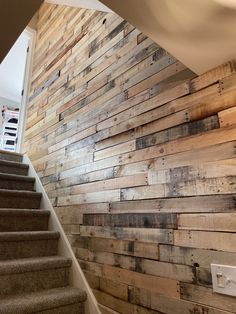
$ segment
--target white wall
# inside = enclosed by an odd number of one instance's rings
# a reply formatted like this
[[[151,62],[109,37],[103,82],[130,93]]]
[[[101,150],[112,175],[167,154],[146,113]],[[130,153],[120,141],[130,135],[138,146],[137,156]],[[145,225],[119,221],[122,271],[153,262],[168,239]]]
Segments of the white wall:
[[[0,65],[0,97],[3,97],[12,101],[20,103],[21,101],[21,94],[23,86],[24,77],[26,60],[27,54],[27,50],[29,39],[28,34],[23,32],[18,39],[6,57]]]

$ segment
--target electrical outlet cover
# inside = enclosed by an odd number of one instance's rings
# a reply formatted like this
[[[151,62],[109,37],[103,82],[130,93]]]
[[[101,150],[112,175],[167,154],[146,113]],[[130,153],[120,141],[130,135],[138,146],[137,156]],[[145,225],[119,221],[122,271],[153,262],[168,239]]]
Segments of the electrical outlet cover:
[[[236,266],[225,265],[215,264],[211,264],[211,268],[213,287],[213,291],[219,293],[232,296],[236,296]]]

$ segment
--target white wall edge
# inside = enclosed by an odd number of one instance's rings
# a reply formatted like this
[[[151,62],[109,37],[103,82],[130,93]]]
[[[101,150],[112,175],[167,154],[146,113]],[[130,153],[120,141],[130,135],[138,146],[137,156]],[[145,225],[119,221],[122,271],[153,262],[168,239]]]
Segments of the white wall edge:
[[[23,31],[27,33],[30,38],[29,43],[29,49],[27,57],[25,71],[23,88],[24,92],[20,108],[19,124],[18,131],[18,139],[16,148],[16,152],[20,153],[23,152],[24,135],[26,126],[27,116],[28,99],[31,83],[32,74],[33,66],[33,56],[35,47],[36,35],[36,31],[29,27],[25,27],[27,28]]]
[[[100,312],[97,301],[88,283],[78,262],[75,256],[70,244],[64,231],[59,220],[49,199],[46,193],[38,175],[33,166],[28,156],[25,153],[23,156],[23,163],[30,165],[28,175],[35,178],[35,187],[36,191],[42,193],[42,197],[40,209],[45,209],[50,211],[49,228],[50,231],[56,231],[60,233],[60,237],[58,247],[58,254],[70,258],[72,261],[72,265],[70,275],[70,282],[71,286],[80,288],[87,292],[87,300],[85,303],[85,314],[101,314],[101,310]]]

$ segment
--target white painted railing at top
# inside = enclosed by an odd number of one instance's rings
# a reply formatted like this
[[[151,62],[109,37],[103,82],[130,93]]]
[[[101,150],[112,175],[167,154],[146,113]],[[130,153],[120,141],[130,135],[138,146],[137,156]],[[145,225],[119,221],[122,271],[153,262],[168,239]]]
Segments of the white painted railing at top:
[[[58,254],[64,256],[71,258],[72,262],[72,266],[70,276],[70,284],[75,287],[83,289],[87,294],[87,299],[85,307],[85,314],[101,314],[97,302],[93,293],[91,289],[75,256],[69,242],[59,221],[52,205],[34,168],[28,156],[25,154],[23,157],[23,163],[28,164],[29,166],[29,170],[28,175],[35,178],[35,188],[37,192],[41,192],[42,194],[41,208],[51,211],[50,212],[49,230],[54,231],[59,231],[60,235]]]
[[[17,138],[18,132],[18,128],[19,112],[17,111],[7,110],[7,108],[4,112],[4,118],[3,116],[1,120],[2,120],[0,134],[0,149],[15,152],[16,150]],[[14,122],[11,121],[14,119]]]

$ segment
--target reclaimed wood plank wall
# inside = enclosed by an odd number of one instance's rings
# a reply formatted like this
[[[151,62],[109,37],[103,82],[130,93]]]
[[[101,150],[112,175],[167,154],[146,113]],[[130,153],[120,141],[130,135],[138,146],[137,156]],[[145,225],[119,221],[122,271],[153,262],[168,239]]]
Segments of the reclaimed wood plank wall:
[[[236,68],[234,62],[229,62],[198,77],[177,60],[139,31],[114,14],[60,6],[44,5],[40,8],[27,126],[25,137],[25,147],[37,170],[89,281],[101,306],[102,313],[183,314],[223,314],[236,312],[236,298],[213,294],[210,270],[210,263],[236,264],[236,158]]]

